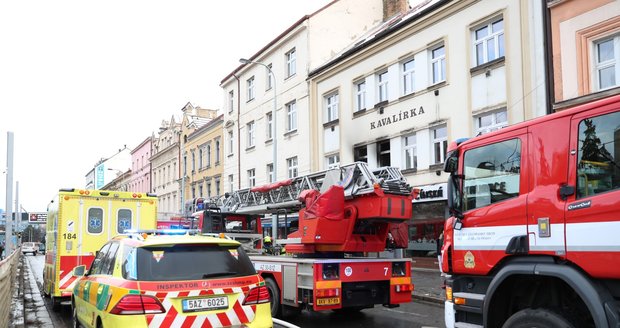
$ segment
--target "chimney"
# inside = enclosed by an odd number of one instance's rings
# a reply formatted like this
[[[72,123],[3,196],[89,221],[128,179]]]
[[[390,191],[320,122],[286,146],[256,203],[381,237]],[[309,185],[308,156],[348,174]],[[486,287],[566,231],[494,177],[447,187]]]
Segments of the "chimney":
[[[387,21],[390,18],[400,13],[404,13],[410,9],[409,7],[408,0],[383,0],[383,21]]]

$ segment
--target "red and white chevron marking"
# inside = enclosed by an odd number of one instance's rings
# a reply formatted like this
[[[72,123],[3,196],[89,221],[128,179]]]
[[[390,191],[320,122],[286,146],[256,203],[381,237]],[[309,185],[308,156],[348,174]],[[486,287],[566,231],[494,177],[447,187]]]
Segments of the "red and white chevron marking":
[[[74,282],[77,280],[77,277],[73,276],[71,271],[69,271],[69,273],[63,275],[64,271],[60,271],[59,276],[60,276],[59,287],[60,290],[65,290],[73,287]]]
[[[164,292],[145,291],[144,294],[157,297],[161,302],[166,311],[165,313],[153,315],[147,315],[147,322],[149,327],[180,327],[184,328],[197,327],[221,327],[236,326],[253,321],[256,313],[256,305],[243,306],[242,304],[245,298],[245,294],[256,285],[251,286],[230,288],[203,290]],[[209,295],[229,295],[232,294],[238,294],[237,299],[230,309],[226,311],[211,314],[203,315],[179,313],[171,303],[171,299],[202,296]]]

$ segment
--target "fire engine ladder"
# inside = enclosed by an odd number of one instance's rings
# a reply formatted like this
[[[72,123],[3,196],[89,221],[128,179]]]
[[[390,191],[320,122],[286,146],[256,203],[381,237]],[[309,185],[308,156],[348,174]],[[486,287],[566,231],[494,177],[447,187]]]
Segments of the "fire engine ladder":
[[[398,168],[392,167],[383,167],[372,170],[363,162],[355,162],[341,167],[302,176],[266,185],[235,191],[226,198],[221,201],[222,212],[233,212],[241,214],[256,214],[289,213],[300,210],[302,204],[298,199],[302,191],[312,189],[323,192],[333,185],[337,184],[344,187],[345,199],[373,192],[376,184],[386,193],[406,195],[411,194],[411,188]]]

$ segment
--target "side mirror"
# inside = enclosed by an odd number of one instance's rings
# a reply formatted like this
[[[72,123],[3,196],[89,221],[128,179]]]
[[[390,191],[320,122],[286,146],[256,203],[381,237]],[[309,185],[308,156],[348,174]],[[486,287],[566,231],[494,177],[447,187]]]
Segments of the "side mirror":
[[[86,267],[85,265],[79,265],[81,266],[76,266],[72,271],[72,275],[76,277],[81,277],[85,275]]]

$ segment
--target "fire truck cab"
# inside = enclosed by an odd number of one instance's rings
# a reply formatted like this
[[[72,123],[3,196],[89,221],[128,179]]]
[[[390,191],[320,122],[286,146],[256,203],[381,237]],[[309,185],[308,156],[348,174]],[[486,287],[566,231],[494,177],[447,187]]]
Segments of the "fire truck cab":
[[[522,327],[534,323],[539,327],[620,327],[620,193],[620,94],[592,101],[539,118],[512,126],[468,140],[460,140],[451,145],[444,169],[451,174],[448,185],[451,216],[446,222],[441,255],[441,269],[447,276],[445,318],[447,327]]]

